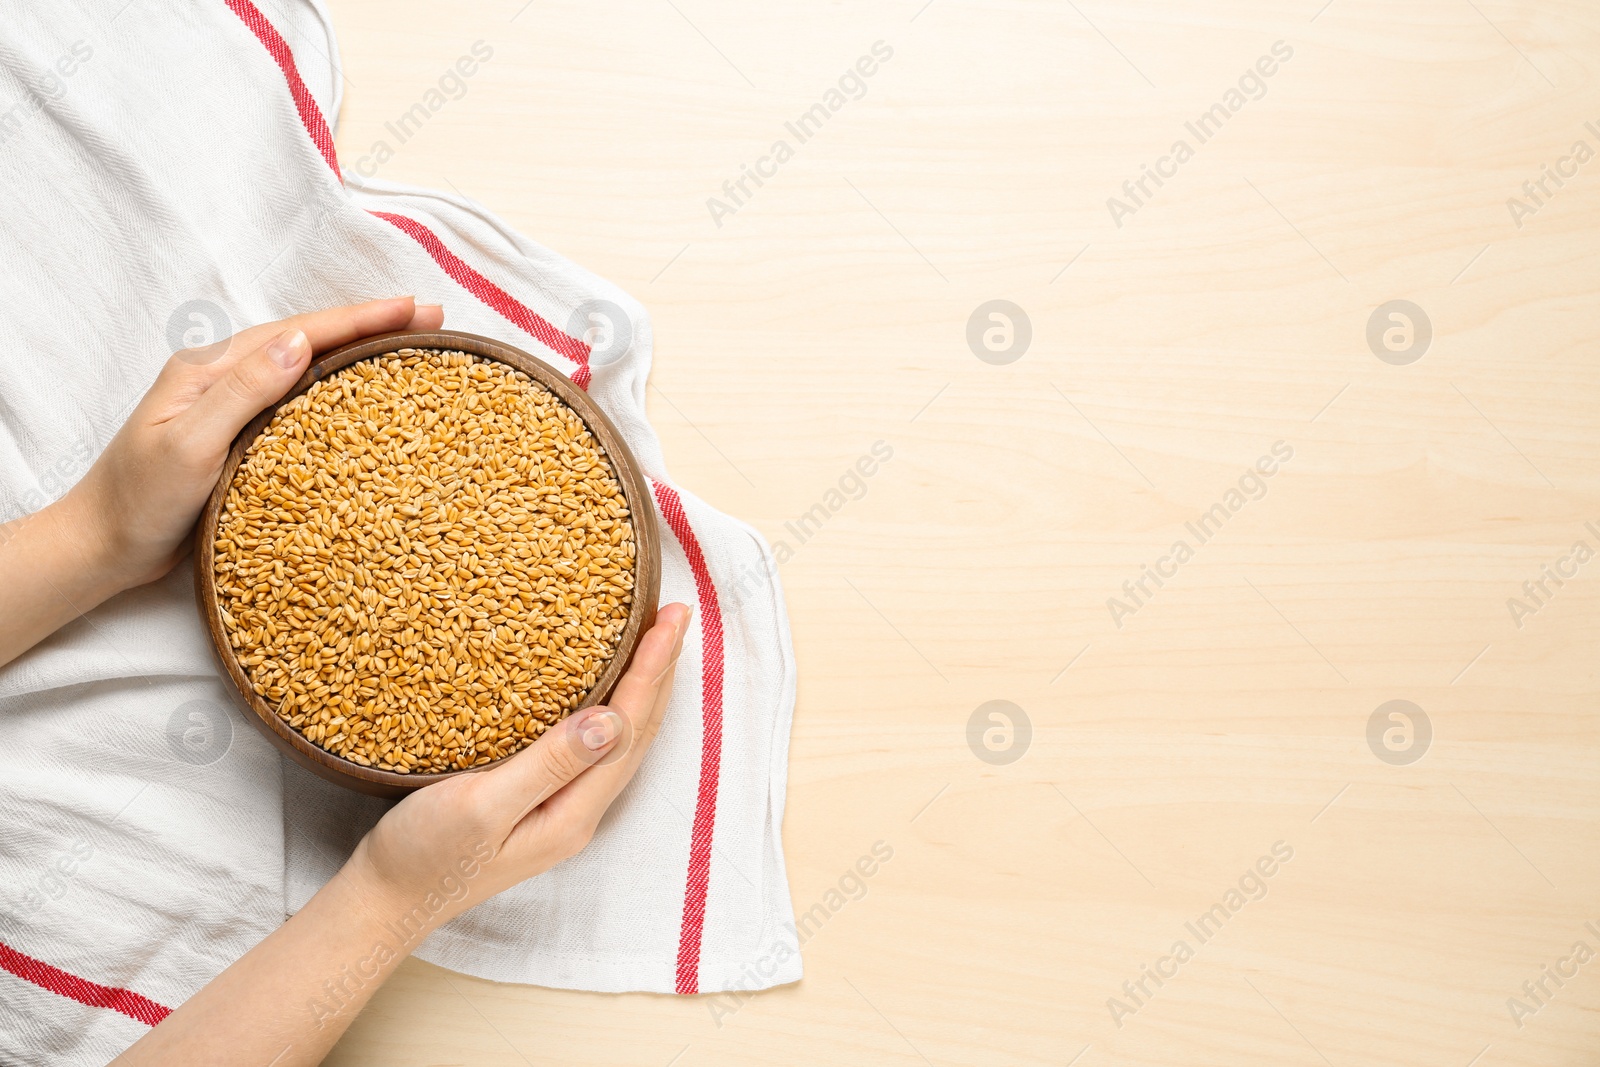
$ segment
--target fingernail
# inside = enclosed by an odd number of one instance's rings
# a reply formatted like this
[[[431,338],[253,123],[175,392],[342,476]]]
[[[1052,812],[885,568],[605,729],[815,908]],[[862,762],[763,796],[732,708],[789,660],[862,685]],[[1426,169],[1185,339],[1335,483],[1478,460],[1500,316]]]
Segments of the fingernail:
[[[303,332],[297,329],[284,331],[269,344],[267,350],[269,354],[281,367],[290,368],[297,364],[308,342]]]
[[[415,303],[415,309],[419,311],[427,309],[437,309],[442,311],[444,305],[436,303]]]
[[[583,742],[589,749],[597,751],[605,747],[619,735],[621,725],[619,716],[611,710],[590,715],[581,734]]]

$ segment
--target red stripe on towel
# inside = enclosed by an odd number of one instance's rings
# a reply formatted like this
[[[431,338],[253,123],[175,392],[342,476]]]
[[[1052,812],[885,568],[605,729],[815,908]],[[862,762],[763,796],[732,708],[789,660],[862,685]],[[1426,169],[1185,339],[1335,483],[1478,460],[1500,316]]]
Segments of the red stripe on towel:
[[[587,362],[591,346],[560,331],[449,250],[429,228],[405,216],[372,211],[416,240],[452,279],[498,313],[554,351],[578,365],[570,379],[581,388],[587,388],[593,374]],[[257,37],[283,73],[304,127],[336,177],[342,179],[330,128],[300,75],[288,44],[251,0],[225,0],[229,7]]]
[[[693,824],[677,964],[676,993],[697,994],[701,951],[720,773],[723,725],[723,690],[725,654],[722,616],[717,592],[700,546],[675,490],[663,483],[652,481],[652,488],[664,518],[685,552],[695,582],[702,634],[702,744],[698,791]]]
[[[77,976],[0,943],[0,968],[43,989],[87,1006],[115,1010],[153,1028],[171,1013],[170,1009],[130,990],[106,986]]]
[[[227,4],[261,42],[284,74],[299,115],[314,144],[337,177],[342,181],[331,131],[315,100],[299,74],[291,51],[287,43],[251,0],[226,0]]]
[[[587,388],[591,374],[587,361],[590,350],[589,345],[564,333],[474,269],[444,245],[432,230],[411,218],[395,214],[373,211],[373,215],[390,223],[418,242],[450,277],[495,311],[545,345],[579,365],[570,379],[581,388]]]

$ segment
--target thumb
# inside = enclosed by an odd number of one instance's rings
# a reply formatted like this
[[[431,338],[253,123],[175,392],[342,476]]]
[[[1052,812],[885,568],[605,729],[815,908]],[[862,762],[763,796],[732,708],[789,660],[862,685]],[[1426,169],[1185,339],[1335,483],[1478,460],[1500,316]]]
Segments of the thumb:
[[[565,719],[547,731],[532,745],[493,770],[482,773],[494,798],[492,802],[509,825],[514,825],[550,796],[606,757],[624,731],[623,717],[602,705]]]
[[[262,410],[282,397],[304,372],[311,353],[306,335],[298,329],[290,329],[279,334],[261,347],[241,357],[178,418],[192,447],[207,454],[223,454],[240,430]]]

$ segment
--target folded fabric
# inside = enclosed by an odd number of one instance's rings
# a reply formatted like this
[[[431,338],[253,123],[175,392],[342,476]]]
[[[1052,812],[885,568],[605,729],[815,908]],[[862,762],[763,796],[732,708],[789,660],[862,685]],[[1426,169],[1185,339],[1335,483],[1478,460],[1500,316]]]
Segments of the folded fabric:
[[[449,327],[495,337],[536,354],[587,388],[621,430],[650,478],[664,550],[662,597],[697,607],[664,727],[641,769],[583,854],[448,923],[419,948],[422,959],[487,979],[602,991],[709,992],[793,982],[801,975],[780,839],[795,679],[789,629],[771,555],[757,533],[671,485],[643,401],[652,343],[649,316],[621,290],[511,231],[477,204],[340,170],[332,142],[340,82],[330,22],[317,3],[289,0],[267,13],[248,0],[63,1],[12,6],[0,31],[0,324],[8,349],[0,365],[0,520],[27,515],[62,494],[93,462],[173,349],[303,310],[404,292],[445,305]],[[303,905],[386,807],[287,765],[227,697],[196,611],[187,561],[164,580],[119,596],[53,635],[0,674],[0,1063],[103,1064]],[[596,307],[615,320],[603,345],[584,325]]]

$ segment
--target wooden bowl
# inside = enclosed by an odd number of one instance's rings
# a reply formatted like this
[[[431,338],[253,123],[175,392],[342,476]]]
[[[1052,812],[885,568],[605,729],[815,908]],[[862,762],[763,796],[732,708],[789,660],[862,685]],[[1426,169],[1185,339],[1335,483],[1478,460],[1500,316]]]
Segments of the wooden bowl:
[[[319,747],[283,721],[253,689],[229,642],[216,592],[214,561],[218,525],[229,488],[247,450],[281,408],[322,379],[357,362],[409,348],[461,351],[501,363],[525,373],[578,413],[610,461],[628,504],[635,542],[634,600],[613,656],[603,666],[593,688],[569,715],[606,700],[623,674],[643,634],[652,626],[658,602],[661,564],[659,532],[647,481],[618,430],[593,400],[557,370],[524,351],[486,337],[453,331],[391,333],[374,336],[314,357],[305,373],[280,402],[260,413],[235,438],[217,484],[199,518],[194,556],[196,598],[216,653],[238,700],[258,728],[294,761],[332,782],[368,794],[393,798],[448,777],[488,769],[501,761],[467,769],[428,774],[401,774],[358,764]]]

